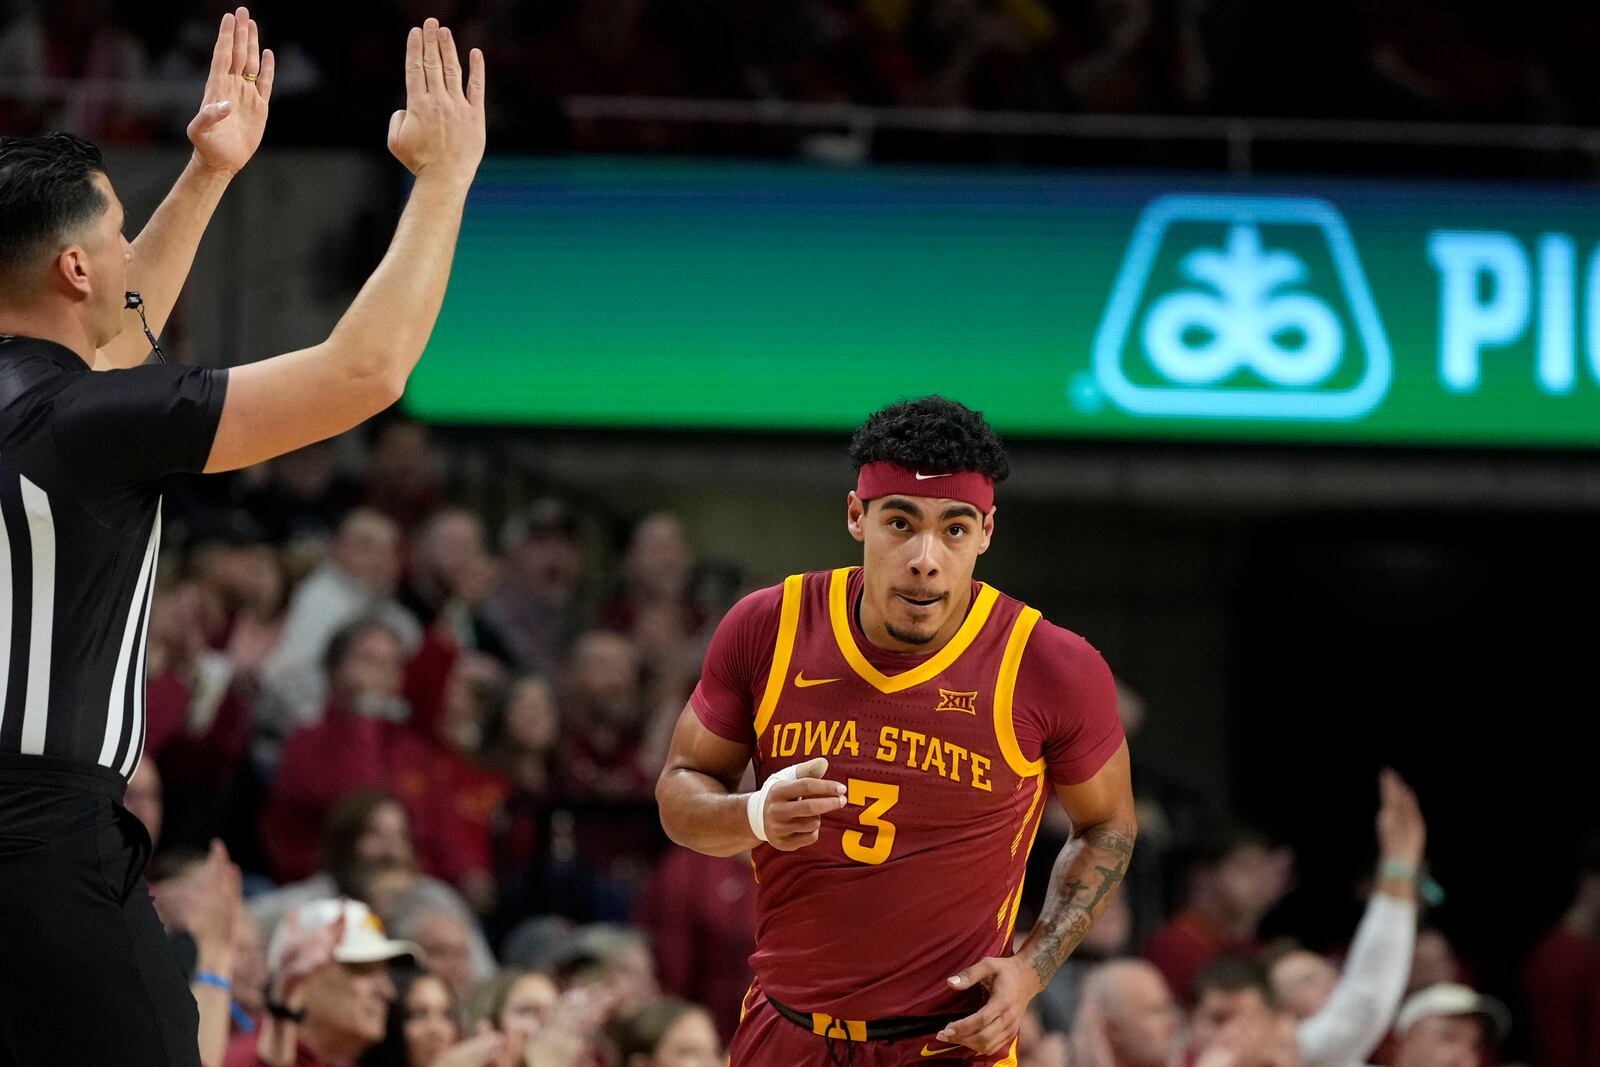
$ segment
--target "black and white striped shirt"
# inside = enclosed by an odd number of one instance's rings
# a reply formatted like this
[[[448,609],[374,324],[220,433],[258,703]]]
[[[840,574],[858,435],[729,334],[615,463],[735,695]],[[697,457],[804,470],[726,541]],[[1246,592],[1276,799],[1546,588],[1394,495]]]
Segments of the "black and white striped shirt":
[[[0,335],[0,755],[45,757],[108,768],[126,780],[137,766],[144,746],[146,637],[161,537],[161,491],[167,475],[200,471],[208,459],[222,411],[227,371],[156,365],[95,373],[74,353],[58,343]]]

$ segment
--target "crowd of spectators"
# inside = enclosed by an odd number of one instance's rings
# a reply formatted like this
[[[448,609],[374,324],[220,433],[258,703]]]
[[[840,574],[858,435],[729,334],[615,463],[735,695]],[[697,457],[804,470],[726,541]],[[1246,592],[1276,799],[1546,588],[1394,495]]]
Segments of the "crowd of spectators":
[[[277,143],[363,144],[399,99],[393,61],[406,26],[436,14],[466,43],[489,45],[491,141],[499,148],[704,148],[681,128],[570,121],[559,102],[575,95],[624,95],[1102,113],[1233,114],[1590,123],[1600,120],[1600,100],[1589,65],[1600,35],[1600,16],[1591,6],[1540,0],[1524,4],[1404,0],[1007,0],[406,0],[350,5],[264,0],[254,10],[279,61],[272,136]],[[208,0],[5,0],[0,3],[0,127],[54,126],[113,143],[173,138],[190,116],[221,6]],[[175,87],[166,96],[137,91],[150,83]],[[77,82],[72,92],[38,82]]]
[[[683,521],[667,512],[620,518],[556,495],[532,498],[500,515],[460,503],[441,475],[441,452],[426,427],[399,418],[231,476],[173,483],[161,586],[150,605],[147,740],[127,801],[159,843],[151,874],[159,910],[199,976],[231,968],[232,1021],[215,1022],[213,1064],[287,1063],[710,1065],[736,1025],[754,939],[754,889],[747,858],[710,858],[668,844],[659,827],[652,792],[670,729],[694,684],[709,631],[740,592],[779,576],[727,580],[731,566],[699,559]],[[1135,781],[1144,833],[1124,892],[1033,1008],[1021,1061],[1034,1067],[1379,1063],[1402,1067],[1488,1063],[1511,1018],[1502,1004],[1473,991],[1485,984],[1518,1007],[1511,1048],[1548,1067],[1576,1067],[1600,1056],[1600,853],[1588,856],[1569,909],[1515,975],[1480,975],[1436,920],[1421,804],[1391,771],[1381,781],[1372,876],[1353,898],[1365,911],[1339,944],[1294,944],[1273,917],[1296,879],[1293,853],[1178,785],[1161,766],[1141,765]],[[1056,810],[1033,853],[1046,868],[1071,830]],[[291,995],[308,1011],[302,1026],[264,1014],[269,976],[277,1000]],[[1124,686],[1120,709],[1136,750],[1145,704]],[[1036,869],[1018,929],[1027,930],[1049,878]],[[196,985],[203,1006],[220,987]]]

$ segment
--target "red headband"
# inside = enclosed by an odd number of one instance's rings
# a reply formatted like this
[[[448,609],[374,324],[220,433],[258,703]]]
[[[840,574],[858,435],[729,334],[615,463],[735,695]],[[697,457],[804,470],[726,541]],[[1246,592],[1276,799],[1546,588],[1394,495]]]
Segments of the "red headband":
[[[867,463],[860,468],[856,493],[864,501],[895,494],[910,496],[952,499],[971,504],[985,516],[994,506],[994,482],[990,477],[976,471],[944,472],[919,471],[885,461]]]

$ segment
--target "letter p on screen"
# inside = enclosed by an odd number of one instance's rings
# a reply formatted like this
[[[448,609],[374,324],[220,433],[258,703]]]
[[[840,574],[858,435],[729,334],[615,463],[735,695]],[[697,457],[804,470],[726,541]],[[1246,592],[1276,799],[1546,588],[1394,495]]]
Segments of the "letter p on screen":
[[[1530,265],[1526,251],[1513,235],[1495,232],[1437,231],[1428,236],[1428,255],[1440,275],[1440,375],[1447,388],[1461,393],[1477,388],[1481,374],[1481,350],[1486,347],[1507,345],[1521,338],[1528,324],[1531,301]]]

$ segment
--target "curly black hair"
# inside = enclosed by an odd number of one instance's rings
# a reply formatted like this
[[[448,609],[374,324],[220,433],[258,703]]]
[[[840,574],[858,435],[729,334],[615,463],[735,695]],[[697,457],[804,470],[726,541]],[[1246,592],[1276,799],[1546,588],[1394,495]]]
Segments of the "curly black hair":
[[[884,461],[930,473],[979,472],[998,482],[1008,477],[1009,465],[1001,442],[982,414],[946,397],[934,395],[889,405],[869,416],[852,438],[848,454],[856,471],[868,463]]]

